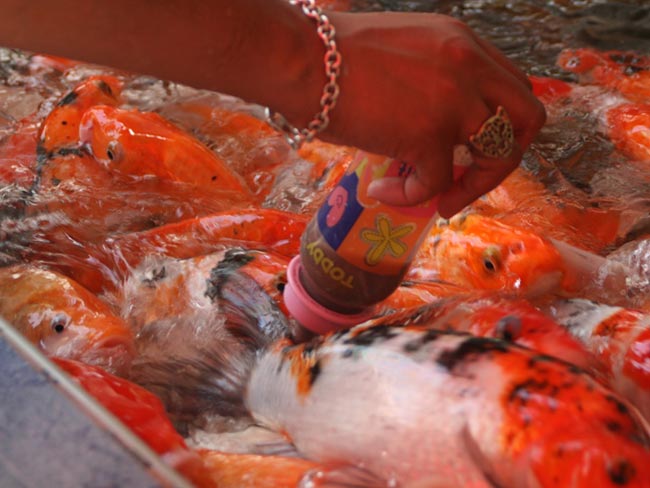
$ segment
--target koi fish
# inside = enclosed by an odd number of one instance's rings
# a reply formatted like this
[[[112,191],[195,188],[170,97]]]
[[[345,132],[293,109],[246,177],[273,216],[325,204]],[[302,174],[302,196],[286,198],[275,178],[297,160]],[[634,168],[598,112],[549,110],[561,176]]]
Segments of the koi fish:
[[[286,270],[290,258],[268,251],[249,250],[241,248],[228,248],[218,252],[187,259],[178,259],[167,257],[149,257],[133,270],[121,289],[120,299],[122,314],[136,333],[150,326],[159,329],[161,321],[167,320],[172,322],[174,328],[194,329],[199,322],[204,329],[211,320],[221,324],[220,316],[223,312],[213,303],[217,293],[215,279],[228,274],[230,280],[236,279],[234,275],[241,275],[243,280],[251,280],[259,286],[259,291],[272,299],[285,314],[286,312],[282,295],[286,280]]]
[[[403,309],[411,310],[429,304],[442,298],[464,295],[468,293],[467,289],[461,286],[446,282],[433,280],[427,281],[406,280],[401,282],[397,289],[385,299],[377,304],[377,315],[391,314]]]
[[[232,320],[250,341],[249,352],[237,359],[216,344],[189,362],[180,361],[165,367],[167,378],[179,398],[188,398],[192,391],[212,396],[211,409],[220,413],[249,415],[260,425],[280,433],[290,440],[300,455],[322,464],[345,462],[365,469],[389,486],[490,486],[513,487],[588,486],[650,486],[650,439],[644,425],[622,399],[576,367],[524,348],[498,340],[402,324],[375,326],[365,324],[295,346],[284,340],[269,343],[268,337],[261,337],[253,315]],[[174,372],[185,371],[181,378]]]
[[[107,75],[96,75],[84,80],[62,97],[44,120],[39,131],[39,151],[50,158],[57,149],[74,147],[79,145],[79,132],[80,124],[83,114],[91,107],[97,105],[118,106],[121,102],[122,81],[116,77]]]
[[[53,358],[53,362],[109,411],[127,426],[166,462],[198,487],[214,487],[211,473],[204,464],[199,454],[189,449],[183,438],[175,429],[166,414],[162,403],[155,395],[143,388],[125,379],[113,375],[98,367],[67,359]]]
[[[292,153],[283,135],[257,116],[244,104],[235,105],[219,98],[214,93],[164,106],[159,113],[191,133],[216,153],[237,173],[244,176],[246,182],[258,201],[266,200],[264,205],[306,214],[313,213],[338,181],[353,158],[353,149],[316,140],[306,143],[296,154]],[[288,209],[287,204],[294,204]]]
[[[427,279],[434,278],[456,284],[470,290],[495,290],[529,296],[537,295],[560,289],[567,275],[563,259],[553,244],[544,237],[528,231],[509,226],[491,218],[473,214],[455,217],[448,221],[441,221],[432,230],[417,254],[406,279]]]
[[[609,137],[619,150],[632,159],[639,161],[650,161],[650,104],[646,103],[641,103],[637,104],[621,104],[614,107],[607,111],[606,116]]]
[[[640,311],[597,303],[589,300],[576,298],[572,299],[551,301],[542,308],[548,315],[561,324],[575,337],[581,341],[604,365],[612,388],[625,397],[640,410],[646,419],[650,419],[650,334],[650,316]]]
[[[624,213],[618,208],[612,208],[591,200],[583,194],[573,194],[568,198],[562,198],[550,192],[546,186],[525,170],[519,168],[512,173],[497,187],[471,205],[472,212],[497,219],[502,223],[543,235],[589,251],[599,253],[615,244],[628,231]],[[565,194],[570,188],[561,188]]]
[[[122,298],[122,314],[132,325],[137,334],[136,345],[138,352],[130,371],[130,379],[152,391],[162,399],[167,410],[177,425],[207,421],[214,411],[214,402],[224,405],[224,399],[217,399],[206,390],[205,395],[178,393],[176,382],[168,383],[168,376],[177,363],[192,364],[205,348],[214,347],[240,365],[239,357],[245,357],[256,340],[266,343],[278,339],[292,336],[297,329],[285,319],[280,295],[284,283],[287,258],[255,251],[234,248],[189,260],[150,259],[134,270],[132,277],[126,283]],[[230,382],[234,389],[229,394],[234,398],[239,395],[234,378]],[[238,416],[239,412],[235,410],[228,415]],[[248,335],[259,339],[248,339]]]
[[[74,275],[75,279],[94,292],[111,291],[118,289],[133,267],[137,266],[148,255],[154,254],[183,259],[210,253],[229,245],[241,245],[248,248],[267,249],[291,258],[298,253],[300,244],[299,240],[307,224],[307,217],[277,210],[260,208],[261,209],[238,209],[218,212],[202,217],[197,217],[159,226],[149,230],[112,236],[99,243],[87,245],[83,252],[97,265],[90,269],[75,262],[70,263],[70,268]]]
[[[426,327],[432,329],[466,332],[476,336],[494,338],[508,341],[563,360],[599,375],[602,369],[596,357],[586,350],[584,345],[570,334],[564,327],[539,310],[527,300],[521,298],[498,295],[491,293],[466,293],[435,300],[428,304],[387,314],[369,321],[374,325],[393,324],[397,322]]]
[[[650,95],[650,58],[631,51],[601,51],[590,48],[583,48],[579,49],[565,49],[558,55],[557,65],[566,70],[577,74],[581,83],[595,83],[616,90],[632,101],[644,102]]]
[[[298,487],[325,488],[356,488],[385,486],[385,483],[363,470],[340,463],[333,465],[326,465],[297,457],[270,455],[229,453],[204,449],[197,450],[207,468],[211,471],[213,483],[220,488],[294,488]]]
[[[47,356],[73,359],[100,366],[110,371],[121,372],[128,368],[135,352],[132,332],[126,323],[112,312],[107,304],[71,279],[55,272],[24,264],[0,268],[0,314],[32,343],[39,347]]]
[[[272,128],[269,124],[245,110],[246,106],[230,106],[216,94],[209,94],[167,105],[158,111],[161,115],[191,133],[224,160],[233,171],[243,176],[246,183],[259,202],[263,201],[273,186],[276,176],[276,171],[279,166],[293,161],[290,155],[290,148],[282,134]]]
[[[250,193],[240,176],[236,174],[219,158],[215,154],[196,139],[155,113],[121,109],[109,106],[95,106],[85,111],[80,125],[79,136],[82,142],[89,147],[94,157],[111,172],[132,176],[143,176],[152,175],[162,179],[190,183],[202,187],[228,189],[238,192]]]

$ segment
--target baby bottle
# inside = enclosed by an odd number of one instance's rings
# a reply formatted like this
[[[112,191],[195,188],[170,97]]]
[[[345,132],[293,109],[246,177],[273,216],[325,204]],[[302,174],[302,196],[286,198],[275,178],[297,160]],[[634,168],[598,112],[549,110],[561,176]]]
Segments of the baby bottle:
[[[415,206],[389,206],[367,196],[367,188],[371,181],[384,177],[407,177],[415,168],[404,162],[358,150],[351,165],[308,225],[302,237],[300,254],[291,261],[288,270],[288,282],[284,292],[285,303],[291,315],[306,329],[321,334],[358,324],[372,316],[374,305],[386,298],[397,288],[433,222],[437,211],[437,197]],[[454,174],[457,178],[464,168],[455,162]]]

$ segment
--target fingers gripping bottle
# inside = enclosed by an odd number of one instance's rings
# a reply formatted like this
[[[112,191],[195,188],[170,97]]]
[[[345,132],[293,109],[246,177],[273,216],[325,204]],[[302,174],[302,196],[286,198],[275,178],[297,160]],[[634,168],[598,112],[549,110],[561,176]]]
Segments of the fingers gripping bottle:
[[[402,161],[358,151],[349,168],[308,225],[302,237],[300,254],[291,261],[288,270],[288,283],[284,293],[286,305],[291,315],[305,328],[319,334],[353,326],[371,317],[374,305],[388,296],[397,288],[433,222],[437,211],[437,197],[419,205],[410,207],[389,206],[367,196],[367,188],[371,181],[384,177],[406,177],[415,169]],[[462,172],[464,166],[454,165],[455,178]]]

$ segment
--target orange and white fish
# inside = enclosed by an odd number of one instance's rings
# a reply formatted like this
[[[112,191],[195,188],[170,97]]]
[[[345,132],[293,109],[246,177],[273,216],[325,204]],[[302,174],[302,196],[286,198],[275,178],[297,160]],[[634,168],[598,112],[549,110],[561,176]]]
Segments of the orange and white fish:
[[[490,290],[529,296],[537,295],[561,289],[568,274],[563,259],[553,244],[546,238],[538,234],[504,224],[494,219],[474,214],[455,216],[450,221],[441,221],[434,227],[418,252],[406,279],[437,279],[450,282],[472,290]]]
[[[584,344],[605,366],[605,370],[612,388],[625,397],[640,410],[646,419],[650,420],[650,315],[637,310],[602,304],[583,299],[552,300],[543,306],[544,311]]]
[[[122,109],[109,106],[95,106],[85,111],[80,126],[79,135],[81,142],[89,147],[94,157],[111,172],[135,177],[154,176],[162,179],[189,183],[202,187],[232,190],[236,192],[250,193],[241,177],[234,172],[213,152],[196,139],[156,113]]]
[[[539,310],[528,300],[491,293],[466,293],[439,299],[422,306],[386,314],[370,321],[374,325],[385,325],[399,323],[421,326],[433,329],[466,332],[476,336],[500,339],[520,345],[563,360],[599,375],[603,369],[594,355],[586,350],[585,346],[561,325]]]
[[[110,371],[123,372],[128,368],[135,353],[133,333],[127,324],[111,311],[108,305],[77,283],[63,275],[31,265],[18,264],[0,269],[0,314],[29,340],[49,356],[73,359],[100,366]]]
[[[198,453],[188,448],[182,436],[176,431],[168,417],[161,402],[155,395],[143,388],[125,379],[113,375],[98,367],[67,359],[53,358],[53,362],[67,374],[102,405],[128,427],[165,461],[173,468],[177,470],[199,488],[214,487],[211,471],[207,469]]]
[[[260,425],[285,436],[301,456],[319,463],[345,463],[360,466],[384,482],[365,486],[470,486],[483,487],[622,486],[650,487],[650,437],[640,418],[617,395],[574,366],[503,341],[409,325],[374,326],[365,324],[294,346],[284,339],[269,345],[256,326],[245,325],[253,317],[232,320],[231,326],[238,326],[251,345],[246,356],[234,357],[214,344],[188,362],[171,363],[165,368],[166,380],[180,398],[189,398],[191,390],[211,397],[213,412],[249,414]]]
[[[565,49],[558,55],[557,65],[566,70],[577,74],[581,83],[592,83],[605,86],[619,92],[630,100],[644,102],[650,95],[650,57],[631,51],[601,51],[591,48],[581,48],[577,49]]]
[[[212,414],[214,401],[222,402],[211,395],[179,394],[176,381],[168,382],[166,377],[176,363],[193,363],[206,348],[215,348],[232,358],[234,364],[240,364],[238,357],[245,357],[255,341],[247,339],[248,335],[258,337],[260,344],[292,336],[297,329],[286,320],[281,294],[286,280],[286,268],[289,258],[264,251],[230,248],[207,255],[185,260],[151,256],[134,269],[126,281],[120,297],[121,315],[129,322],[136,334],[137,355],[130,370],[130,379],[154,392],[163,400],[168,411],[177,423],[196,422]],[[236,396],[236,390],[229,394]]]
[[[135,331],[139,332],[148,327],[160,328],[165,320],[177,329],[193,330],[197,327],[206,329],[211,320],[219,327],[223,326],[220,317],[223,313],[215,302],[220,280],[225,277],[230,280],[241,279],[251,285],[255,283],[260,292],[271,298],[282,311],[286,312],[282,295],[286,280],[286,269],[289,263],[289,258],[273,252],[224,246],[221,251],[186,259],[180,259],[162,256],[150,256],[131,271],[120,291],[119,301],[122,315]]]

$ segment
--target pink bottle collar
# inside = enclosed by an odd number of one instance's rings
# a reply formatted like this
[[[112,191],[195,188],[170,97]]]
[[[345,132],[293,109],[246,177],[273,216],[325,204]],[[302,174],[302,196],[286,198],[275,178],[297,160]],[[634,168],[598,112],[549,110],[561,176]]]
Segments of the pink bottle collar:
[[[287,284],[284,290],[284,298],[285,304],[291,316],[307,329],[317,334],[323,334],[354,326],[367,320],[373,316],[374,308],[368,309],[356,314],[344,314],[333,311],[317,303],[306,291],[300,282],[299,273],[301,266],[300,256],[296,256],[290,262],[287,273]]]

